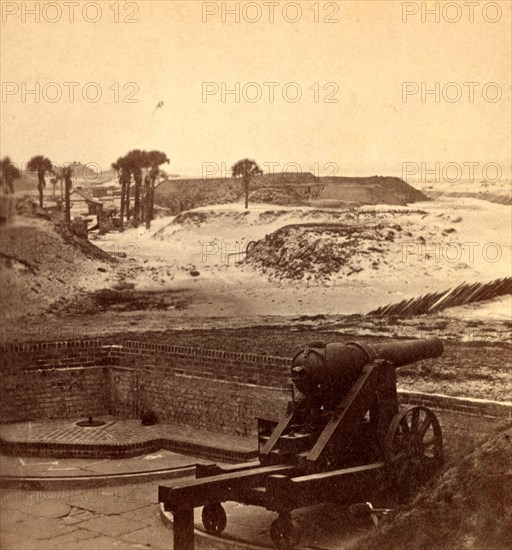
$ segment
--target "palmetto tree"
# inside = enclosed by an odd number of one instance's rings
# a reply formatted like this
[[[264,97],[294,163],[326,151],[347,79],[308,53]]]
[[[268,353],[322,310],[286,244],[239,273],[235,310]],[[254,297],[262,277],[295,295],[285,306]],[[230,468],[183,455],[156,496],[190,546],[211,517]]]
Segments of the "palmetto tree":
[[[65,187],[65,219],[68,224],[71,220],[71,208],[70,197],[72,184],[72,180],[73,172],[71,166],[66,166],[62,171],[62,178],[64,179]]]
[[[42,155],[37,155],[30,159],[30,160],[27,164],[27,170],[37,172],[38,182],[39,199],[39,203],[41,208],[43,207],[43,191],[46,185],[45,178],[46,172],[51,172],[53,167],[51,161],[47,158]]]
[[[125,157],[127,163],[130,171],[133,176],[135,184],[134,195],[133,222],[134,227],[138,227],[141,217],[141,200],[140,202],[141,189],[143,178],[143,169],[146,164],[146,152],[137,149],[129,152]]]
[[[239,176],[242,180],[244,190],[245,202],[245,209],[248,209],[249,189],[250,181],[256,176],[262,175],[262,171],[258,164],[253,160],[245,158],[235,163],[232,167],[232,175],[236,180]]]
[[[120,157],[116,162],[112,163],[112,167],[119,175],[119,179],[121,187],[120,223],[120,230],[124,231],[124,218],[125,212],[129,220],[129,198],[131,175],[129,164],[126,157]]]
[[[141,220],[146,222],[146,228],[150,228],[150,223],[153,218],[154,189],[156,180],[160,172],[160,165],[169,161],[165,153],[158,151],[153,151],[147,152],[143,150],[136,149],[131,151],[124,156],[119,158],[111,166],[119,175],[121,187],[121,230],[123,230],[123,219],[125,211],[127,220],[130,220],[130,184],[132,175],[135,183],[134,195],[133,224],[137,228]],[[144,188],[141,186],[144,182]]]
[[[160,166],[165,163],[169,163],[169,159],[165,153],[154,150],[147,153],[147,164],[149,167],[149,185],[146,190],[146,213],[145,217],[146,223],[146,228],[150,229],[150,223],[154,218],[154,197],[155,183],[157,178],[160,173]]]
[[[9,193],[14,194],[14,181],[22,176],[21,175],[20,170],[12,163],[9,157],[4,157],[0,162],[0,187],[3,193],[7,194]]]
[[[60,184],[61,200],[63,197],[63,182],[64,184],[64,203],[65,221],[69,223],[71,220],[71,210],[70,197],[72,185],[73,170],[71,166],[67,166],[63,167],[54,167],[51,172],[54,174],[56,183],[54,185],[54,190],[57,182]]]

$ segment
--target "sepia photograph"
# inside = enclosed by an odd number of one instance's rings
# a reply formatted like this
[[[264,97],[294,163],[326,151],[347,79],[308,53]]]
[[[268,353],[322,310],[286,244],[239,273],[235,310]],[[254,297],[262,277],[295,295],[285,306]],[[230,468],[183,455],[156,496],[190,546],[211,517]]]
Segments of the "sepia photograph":
[[[0,550],[512,550],[512,0],[138,0],[0,0]]]

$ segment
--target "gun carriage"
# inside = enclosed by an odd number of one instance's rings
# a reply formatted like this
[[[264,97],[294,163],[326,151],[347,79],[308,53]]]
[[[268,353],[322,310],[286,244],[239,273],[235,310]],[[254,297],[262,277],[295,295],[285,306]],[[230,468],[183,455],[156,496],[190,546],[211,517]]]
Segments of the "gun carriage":
[[[271,525],[270,533],[276,548],[289,549],[298,545],[300,531],[290,515],[293,510],[325,502],[332,502],[349,505],[367,499],[373,494],[384,491],[399,493],[417,485],[429,477],[443,461],[443,443],[439,421],[431,410],[421,405],[400,410],[397,396],[395,369],[423,359],[439,357],[443,351],[442,341],[435,339],[395,341],[385,344],[341,343],[314,343],[295,355],[292,362],[291,375],[293,385],[302,393],[299,399],[292,399],[283,418],[277,423],[260,422],[258,428],[259,446],[258,461],[221,467],[214,464],[196,466],[196,479],[171,486],[159,486],[159,500],[174,517],[174,548],[181,550],[194,549],[193,508],[203,506],[202,521],[207,533],[218,534],[225,530],[227,519],[221,502],[232,501],[263,507],[279,514]]]

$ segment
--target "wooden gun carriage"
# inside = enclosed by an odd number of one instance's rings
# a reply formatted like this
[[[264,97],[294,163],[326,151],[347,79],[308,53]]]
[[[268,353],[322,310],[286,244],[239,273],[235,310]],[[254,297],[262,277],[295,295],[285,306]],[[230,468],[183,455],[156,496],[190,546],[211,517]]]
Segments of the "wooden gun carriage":
[[[227,519],[221,502],[230,501],[259,506],[278,513],[278,518],[271,524],[270,533],[276,548],[293,549],[299,542],[299,528],[290,516],[293,510],[325,502],[334,502],[348,505],[365,500],[378,491],[398,492],[421,483],[443,462],[443,446],[440,424],[432,411],[422,405],[400,410],[397,397],[395,369],[423,359],[438,357],[443,353],[443,343],[435,338],[425,340],[395,341],[386,344],[340,343],[314,343],[297,354],[292,361],[291,377],[294,385],[302,394],[300,398],[289,403],[287,412],[281,421],[270,427],[268,423],[259,423],[259,458],[254,462],[220,467],[214,464],[196,466],[196,479],[171,486],[159,486],[159,501],[163,503],[165,510],[173,513],[174,548],[178,550],[194,549],[193,508],[203,506],[202,520],[207,533],[220,534],[226,526]]]

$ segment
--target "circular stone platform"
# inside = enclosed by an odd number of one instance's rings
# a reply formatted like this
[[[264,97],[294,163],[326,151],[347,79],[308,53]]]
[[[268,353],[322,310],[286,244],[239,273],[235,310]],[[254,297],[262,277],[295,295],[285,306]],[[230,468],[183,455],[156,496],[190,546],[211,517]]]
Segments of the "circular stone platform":
[[[131,457],[155,452],[162,449],[222,462],[245,462],[257,457],[257,437],[241,437],[223,433],[218,433],[181,425],[164,423],[144,427],[138,419],[119,419],[112,417],[103,417],[98,419],[106,424],[95,429],[84,429],[76,425],[77,420],[50,420],[34,422],[25,422],[0,425],[0,453],[6,455],[33,457],[72,458],[116,458]]]
[[[374,528],[371,519],[357,520],[350,515],[347,508],[334,505],[322,504],[316,506],[295,511],[292,516],[300,524],[302,536],[296,550],[356,550],[362,538]],[[227,515],[227,525],[225,531],[219,536],[210,535],[204,530],[201,520],[201,508],[196,508],[194,512],[195,534],[196,548],[207,548],[213,550],[261,550],[261,548],[275,548],[270,537],[270,525],[277,516],[277,514],[258,507],[248,506],[233,502],[227,502],[223,504]],[[173,522],[172,513],[164,511],[163,504],[160,504],[160,513],[162,521],[171,529]]]

